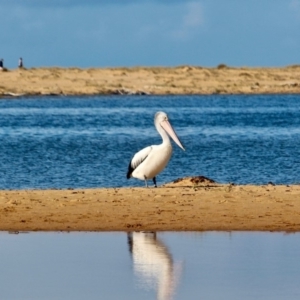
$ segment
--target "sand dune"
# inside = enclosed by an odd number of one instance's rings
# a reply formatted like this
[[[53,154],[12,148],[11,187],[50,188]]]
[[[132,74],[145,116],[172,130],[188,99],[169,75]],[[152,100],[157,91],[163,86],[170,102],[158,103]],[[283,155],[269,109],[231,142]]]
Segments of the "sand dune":
[[[169,68],[159,67],[102,68],[81,69],[77,68],[38,68],[9,70],[6,72],[0,72],[0,96],[41,95],[86,95],[111,94],[234,94],[300,93],[300,65],[296,65],[282,68],[232,68],[220,64],[217,68],[205,68],[193,66],[181,66]]]

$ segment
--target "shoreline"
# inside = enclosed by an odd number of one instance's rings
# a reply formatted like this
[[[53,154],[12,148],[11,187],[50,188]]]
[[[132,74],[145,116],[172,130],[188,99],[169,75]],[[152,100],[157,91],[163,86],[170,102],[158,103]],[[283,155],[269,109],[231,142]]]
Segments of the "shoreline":
[[[16,69],[0,72],[0,97],[53,96],[126,95],[201,95],[224,94],[236,95],[245,94],[300,94],[300,65],[277,68],[269,68],[247,67],[235,68],[220,65],[215,68],[206,68],[198,66],[188,66],[168,67],[92,68],[83,69],[77,68],[62,68],[56,67],[44,68]]]
[[[82,231],[86,232],[131,231],[251,231],[300,232],[300,226],[300,194],[300,185],[245,185],[219,184],[196,177],[187,177],[157,188],[136,187],[132,188],[108,188],[61,190],[0,190],[0,231],[16,232],[33,231],[58,231],[69,232]]]

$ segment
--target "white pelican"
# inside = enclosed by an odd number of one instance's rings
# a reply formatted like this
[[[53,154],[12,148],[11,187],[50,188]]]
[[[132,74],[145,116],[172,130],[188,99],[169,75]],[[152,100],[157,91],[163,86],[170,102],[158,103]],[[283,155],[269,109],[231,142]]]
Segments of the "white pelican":
[[[135,154],[130,162],[128,167],[127,178],[133,177],[141,180],[145,180],[146,187],[148,187],[147,179],[152,179],[156,188],[156,175],[160,173],[166,166],[171,156],[172,152],[172,146],[168,135],[168,133],[171,137],[181,149],[185,150],[178,138],[174,130],[168,120],[167,114],[163,112],[158,112],[155,114],[154,121],[155,126],[162,139],[162,143],[159,145],[155,145],[149,146],[141,150]]]

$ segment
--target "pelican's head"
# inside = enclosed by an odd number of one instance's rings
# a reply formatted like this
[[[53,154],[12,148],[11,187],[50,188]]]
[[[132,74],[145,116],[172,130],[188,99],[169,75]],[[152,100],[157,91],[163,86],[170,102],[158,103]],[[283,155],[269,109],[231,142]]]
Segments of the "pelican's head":
[[[176,133],[170,123],[168,119],[168,117],[166,113],[162,112],[158,112],[155,114],[154,121],[155,125],[158,129],[158,125],[159,126],[164,129],[174,141],[181,149],[185,151],[185,150]]]

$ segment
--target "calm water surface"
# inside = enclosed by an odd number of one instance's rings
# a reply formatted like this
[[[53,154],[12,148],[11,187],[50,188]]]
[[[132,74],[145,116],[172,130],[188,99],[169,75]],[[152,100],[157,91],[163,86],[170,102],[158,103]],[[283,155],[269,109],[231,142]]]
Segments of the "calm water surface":
[[[231,182],[243,184],[251,183],[262,184],[269,182],[289,184],[300,182],[300,95],[271,95],[231,96],[214,95],[210,96],[136,96],[81,97],[6,99],[0,100],[0,189],[91,187],[137,186],[145,183],[134,179],[128,181],[125,177],[128,164],[134,153],[146,146],[160,143],[161,140],[153,125],[153,116],[159,109],[167,112],[174,127],[186,148],[185,153],[175,145],[172,158],[168,166],[158,177],[159,184],[171,181],[179,177],[194,175],[203,175],[224,183]]]
[[[291,300],[300,298],[300,234],[264,233],[215,233],[146,233],[129,233],[58,233],[0,234],[0,265],[1,299],[25,300],[56,299],[79,299],[162,299],[166,300],[177,299],[218,299],[229,300],[236,299]]]

